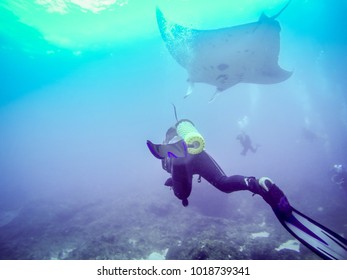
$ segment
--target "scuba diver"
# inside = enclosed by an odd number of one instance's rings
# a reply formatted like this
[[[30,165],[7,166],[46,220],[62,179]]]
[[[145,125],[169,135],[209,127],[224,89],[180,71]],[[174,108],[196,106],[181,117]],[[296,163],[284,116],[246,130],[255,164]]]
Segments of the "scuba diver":
[[[297,239],[314,252],[324,259],[347,259],[347,240],[346,240],[331,230],[321,225],[292,207],[284,193],[270,178],[264,177],[257,179],[251,176],[243,176],[239,175],[227,176],[222,169],[217,163],[204,149],[205,145],[204,139],[190,120],[184,119],[178,121],[176,111],[175,112],[177,123],[168,129],[163,144],[155,144],[148,140],[147,145],[152,155],[161,160],[163,169],[167,171],[171,176],[166,180],[165,185],[172,188],[175,196],[181,201],[183,206],[187,207],[189,203],[188,199],[192,190],[192,178],[195,174],[199,175],[199,179],[203,178],[220,191],[227,193],[244,190],[248,190],[254,194],[260,195],[271,207],[282,225]]]
[[[248,150],[253,151],[251,152],[256,153],[257,149],[258,149],[259,145],[258,145],[254,148],[251,141],[250,137],[244,132],[243,132],[237,136],[236,139],[240,141],[240,142],[243,147],[243,151],[242,149],[241,155],[245,155],[244,156],[247,154]]]
[[[335,164],[333,167],[332,171],[333,173],[331,179],[332,182],[343,188],[347,190],[347,172],[343,165],[341,164]]]

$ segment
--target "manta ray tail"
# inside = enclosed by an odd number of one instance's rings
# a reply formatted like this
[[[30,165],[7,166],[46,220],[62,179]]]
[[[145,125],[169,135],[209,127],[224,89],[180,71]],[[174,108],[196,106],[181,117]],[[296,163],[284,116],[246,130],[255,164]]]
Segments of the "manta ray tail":
[[[278,13],[271,17],[271,19],[276,19],[289,5],[292,0],[289,0],[287,3]]]

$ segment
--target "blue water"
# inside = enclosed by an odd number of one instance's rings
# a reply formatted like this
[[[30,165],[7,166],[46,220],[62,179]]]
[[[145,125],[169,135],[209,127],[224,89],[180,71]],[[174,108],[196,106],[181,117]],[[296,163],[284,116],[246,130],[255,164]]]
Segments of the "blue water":
[[[0,73],[2,77],[0,99],[0,259],[98,258],[129,259],[146,258],[152,251],[164,251],[171,244],[200,247],[202,241],[222,252],[209,258],[220,258],[228,254],[221,249],[232,242],[244,244],[249,251],[232,256],[236,258],[313,258],[317,258],[303,247],[300,254],[292,251],[286,255],[259,255],[260,247],[273,248],[292,238],[279,224],[268,206],[259,198],[253,197],[248,193],[222,194],[206,183],[194,183],[190,206],[185,210],[168,188],[163,186],[168,174],[162,170],[160,162],[151,156],[146,146],[147,139],[160,144],[166,131],[175,121],[171,103],[176,105],[179,117],[191,119],[205,137],[207,149],[229,175],[236,174],[271,177],[283,190],[295,207],[346,237],[347,233],[347,190],[331,182],[331,167],[337,163],[347,165],[347,97],[345,76],[347,65],[346,1],[293,1],[278,19],[281,25],[281,49],[279,59],[280,66],[294,73],[286,82],[272,85],[240,84],[225,91],[214,102],[209,103],[215,89],[207,84],[196,84],[192,95],[183,99],[188,87],[186,71],[170,55],[156,28],[155,3],[151,3],[154,12],[148,14],[151,30],[148,34],[113,42],[97,49],[84,49],[81,55],[72,54],[75,50],[46,41],[35,28],[24,24],[27,36],[42,47],[40,51],[28,50],[20,35],[10,37],[6,34],[0,34]],[[207,18],[206,12],[193,1],[185,1],[195,18],[205,17],[189,24],[189,16],[183,20],[194,28],[208,29],[208,21],[215,28],[228,26],[224,16],[218,26],[218,16]],[[256,154],[240,155],[241,147],[235,137],[244,129],[260,147]],[[268,8],[275,14],[283,5],[283,0],[269,7],[254,0],[259,10],[254,11],[255,16],[238,14],[238,24],[256,21],[259,15]],[[250,233],[263,231],[262,222],[272,234],[262,243],[247,240]],[[1,8],[10,24],[15,23],[12,12]],[[189,242],[189,236],[195,233],[201,240]],[[55,49],[55,56],[45,53],[42,49]],[[236,227],[245,234],[237,237],[233,231]],[[215,1],[216,8],[223,2],[223,11],[228,7],[224,2]],[[182,256],[171,253],[171,258],[186,258]],[[91,251],[94,243],[99,250]],[[230,26],[236,24],[230,18]],[[224,219],[221,226],[218,219]]]

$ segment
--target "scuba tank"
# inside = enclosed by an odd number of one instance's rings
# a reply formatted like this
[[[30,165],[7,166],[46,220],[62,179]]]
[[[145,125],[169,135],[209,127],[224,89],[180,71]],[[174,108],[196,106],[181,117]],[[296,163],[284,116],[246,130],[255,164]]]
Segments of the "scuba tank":
[[[203,150],[205,145],[205,141],[201,134],[197,130],[194,125],[191,121],[186,119],[178,120],[175,104],[172,104],[174,109],[175,117],[177,122],[175,126],[169,129],[166,134],[166,138],[163,144],[155,144],[148,140],[147,141],[147,145],[151,153],[157,158],[163,160],[166,158],[182,158],[187,157],[188,153],[193,155],[201,153]],[[179,135],[180,139],[174,139]],[[163,169],[167,170],[166,168]]]
[[[176,123],[176,129],[177,133],[184,141],[187,145],[188,150],[187,148],[189,154],[198,154],[202,152],[205,146],[205,141],[202,135],[197,130],[192,122],[186,119],[183,119]]]

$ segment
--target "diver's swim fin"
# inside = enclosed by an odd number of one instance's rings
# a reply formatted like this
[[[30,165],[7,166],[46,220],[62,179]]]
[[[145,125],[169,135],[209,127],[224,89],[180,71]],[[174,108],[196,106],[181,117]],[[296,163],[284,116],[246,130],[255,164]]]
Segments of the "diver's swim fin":
[[[166,157],[173,158],[186,157],[188,153],[188,149],[186,143],[182,140],[179,141],[171,144],[155,144],[148,140],[147,141],[147,145],[149,149],[154,156],[159,159],[163,159]]]
[[[276,215],[284,227],[296,238],[303,244],[319,256],[324,259],[337,260],[347,260],[347,240],[331,230],[322,225],[310,218],[293,208],[290,216],[284,217],[276,213]]]

